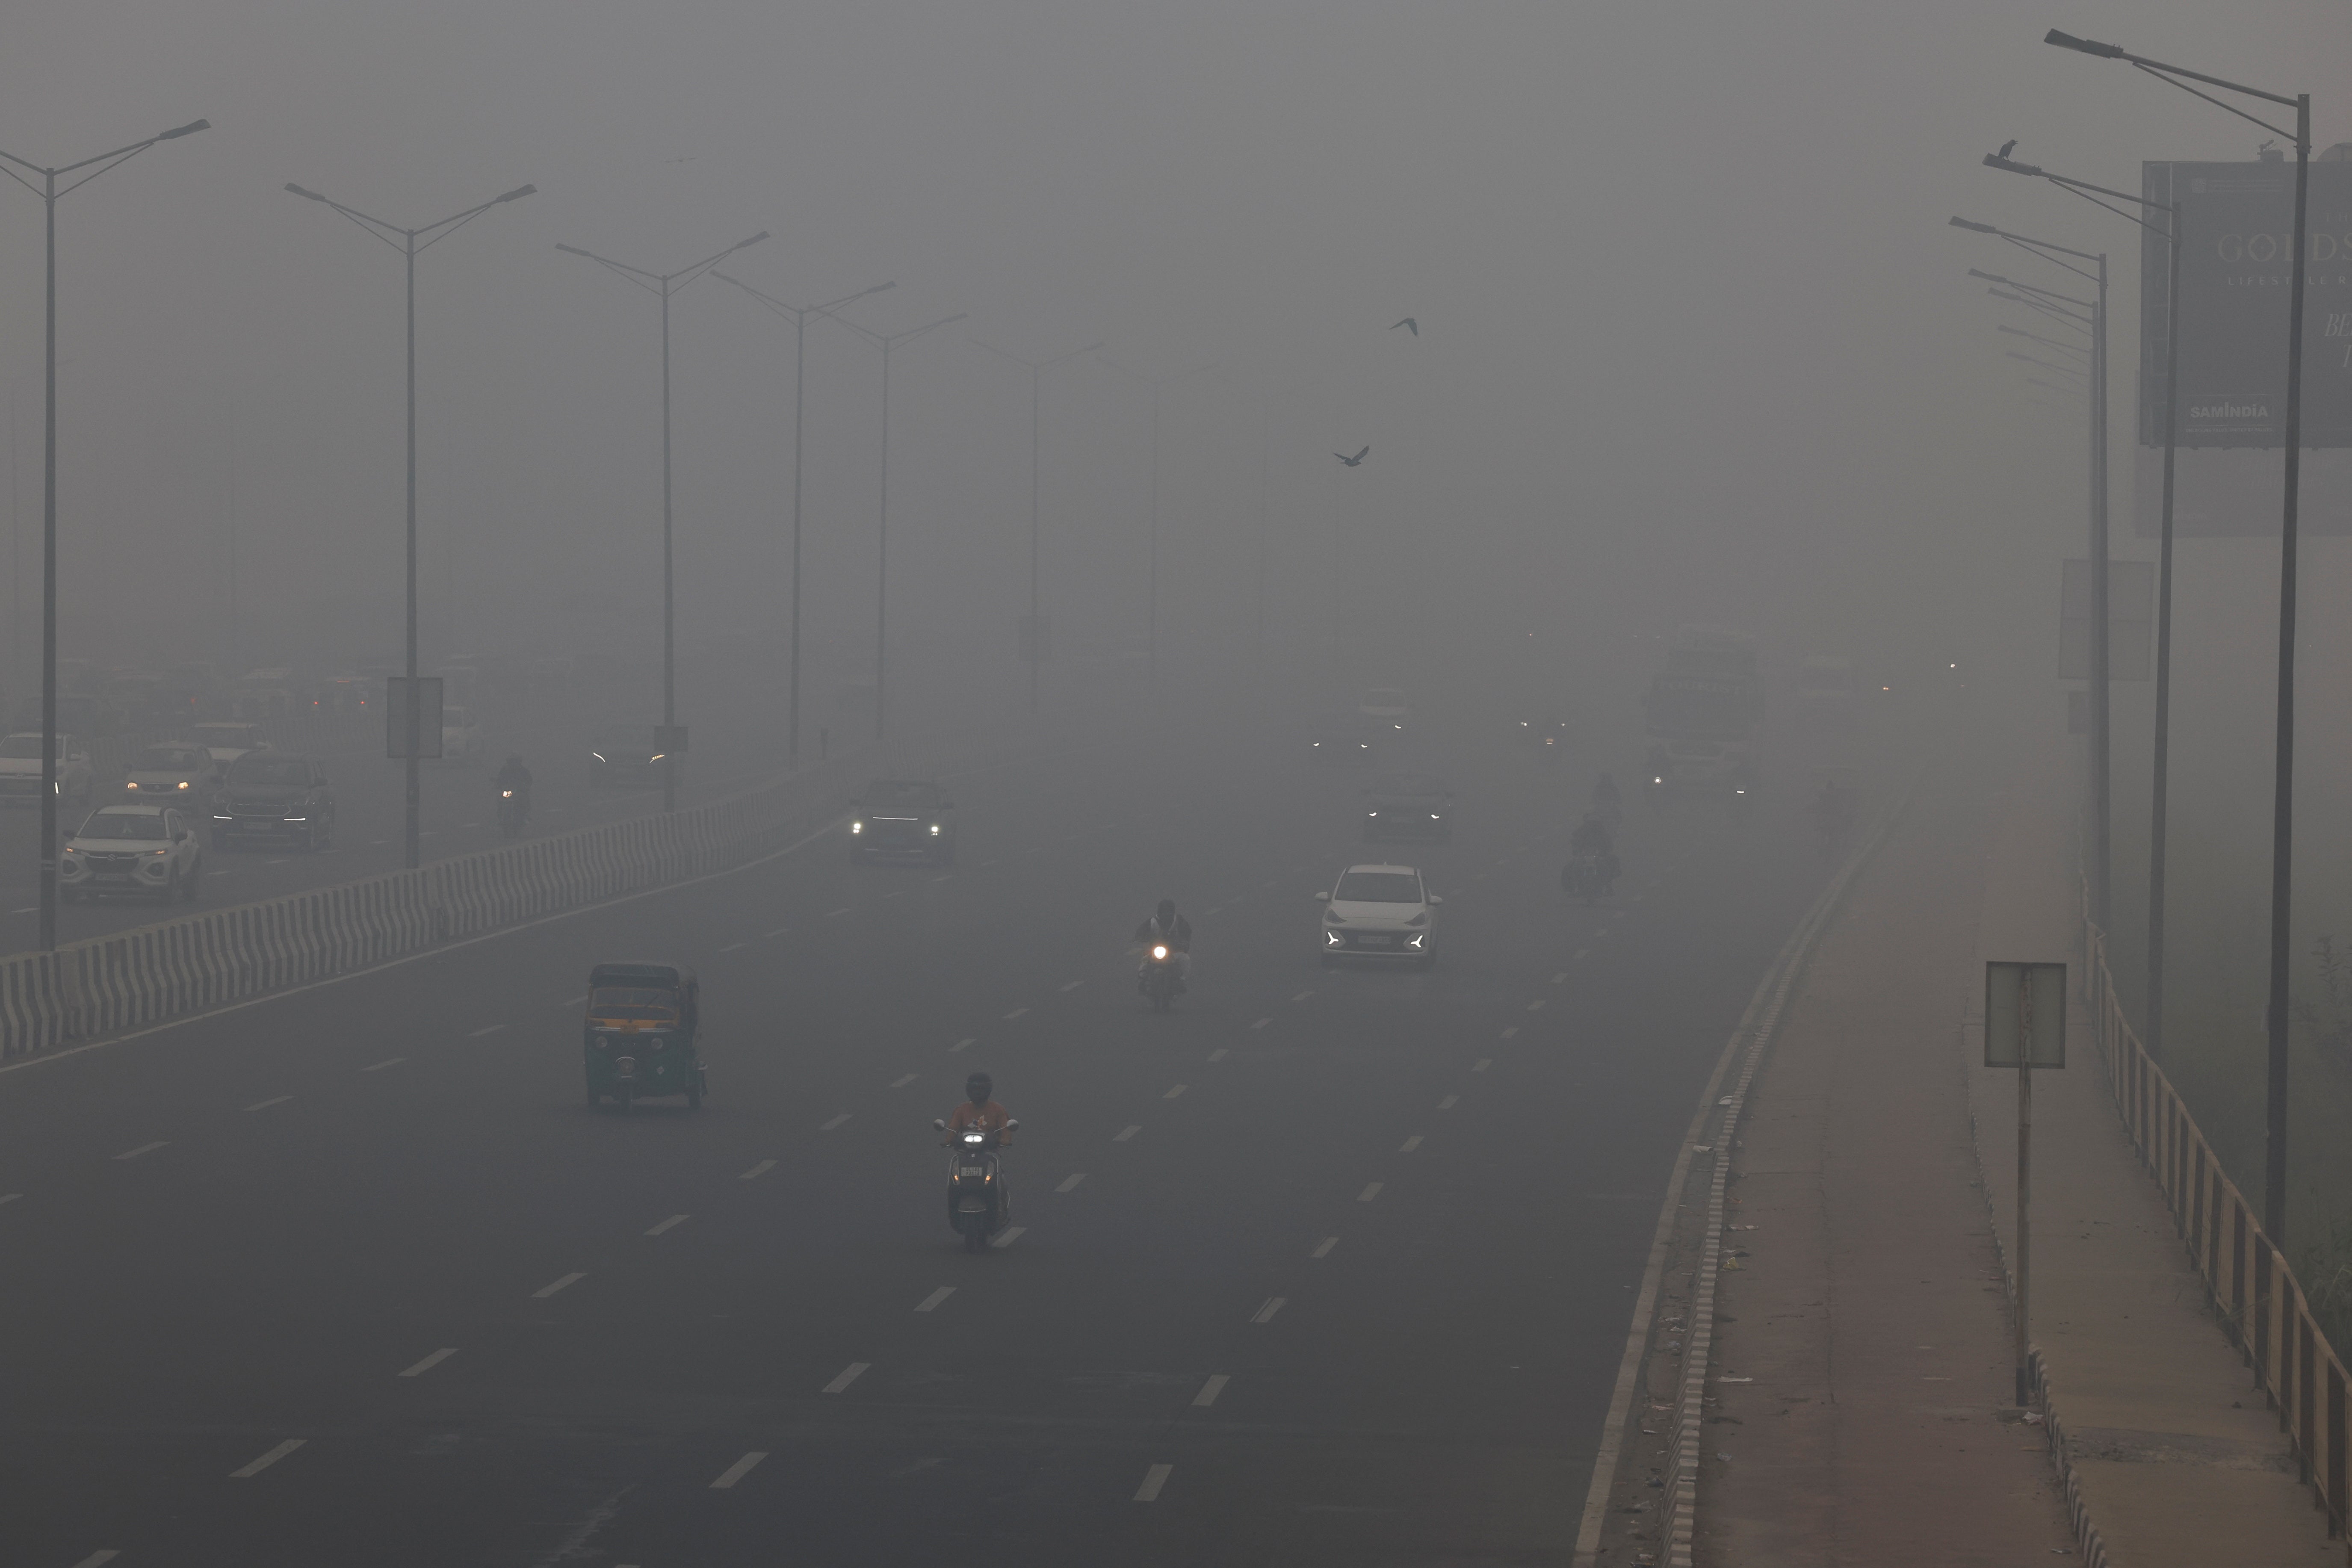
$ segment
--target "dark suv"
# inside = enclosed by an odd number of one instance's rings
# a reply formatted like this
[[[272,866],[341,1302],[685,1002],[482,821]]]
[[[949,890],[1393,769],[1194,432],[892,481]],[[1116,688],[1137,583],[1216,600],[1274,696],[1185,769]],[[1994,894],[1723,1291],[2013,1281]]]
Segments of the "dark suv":
[[[870,781],[850,821],[850,857],[853,862],[885,857],[906,857],[948,865],[955,859],[956,830],[953,804],[938,784],[920,781]]]
[[[248,752],[229,763],[212,812],[214,847],[225,849],[239,839],[288,840],[305,851],[327,846],[335,822],[336,802],[320,758],[272,752]]]

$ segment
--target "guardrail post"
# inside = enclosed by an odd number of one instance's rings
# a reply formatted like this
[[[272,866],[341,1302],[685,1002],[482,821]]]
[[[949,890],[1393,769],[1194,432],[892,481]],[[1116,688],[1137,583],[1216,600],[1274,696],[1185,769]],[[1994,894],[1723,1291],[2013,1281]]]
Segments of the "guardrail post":
[[[2347,1475],[2347,1392],[2344,1370],[2331,1360],[2326,1370],[2326,1459],[2324,1494],[2330,1538],[2344,1536],[2347,1504],[2352,1502],[2347,1492],[2352,1490],[2352,1475]]]

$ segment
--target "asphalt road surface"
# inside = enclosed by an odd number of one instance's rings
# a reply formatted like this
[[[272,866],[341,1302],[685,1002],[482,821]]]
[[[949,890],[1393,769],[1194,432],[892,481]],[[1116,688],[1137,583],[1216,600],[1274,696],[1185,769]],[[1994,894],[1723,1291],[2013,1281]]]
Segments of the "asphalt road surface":
[[[1589,773],[1536,772],[1514,756],[1454,766],[1460,831],[1454,844],[1375,850],[1356,842],[1357,778],[1304,771],[1291,757],[1097,745],[956,776],[964,848],[954,868],[849,867],[835,834],[763,865],[0,1074],[0,1561],[17,1568],[168,1564],[686,1564],[1566,1563],[1675,1140],[1753,987],[1828,869],[1790,802],[1739,826],[1699,809],[1629,820],[1618,895],[1588,908],[1558,890],[1562,846]],[[577,1027],[588,965],[615,956],[685,960],[703,974],[711,1099],[617,1113],[583,1105]],[[1313,956],[1319,889],[1347,862],[1416,861],[1445,897],[1433,973],[1323,970]],[[945,1159],[930,1129],[980,1068],[1024,1125],[1006,1158],[1017,1229],[975,1258],[944,1223]],[[1160,895],[1174,895],[1199,928],[1195,983],[1172,1017],[1143,1012],[1127,937]]]

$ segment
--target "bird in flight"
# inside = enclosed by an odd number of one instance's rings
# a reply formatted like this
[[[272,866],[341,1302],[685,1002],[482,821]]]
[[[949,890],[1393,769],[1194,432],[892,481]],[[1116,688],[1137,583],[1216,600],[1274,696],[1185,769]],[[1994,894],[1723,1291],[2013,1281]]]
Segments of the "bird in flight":
[[[1401,327],[1409,329],[1412,336],[1418,337],[1418,327],[1416,319],[1408,317],[1392,325],[1390,331],[1394,331]]]
[[[2011,139],[2002,145],[1996,156],[2005,160],[2009,158],[2017,144],[2017,139]]]
[[[1332,454],[1345,466],[1352,468],[1360,465],[1369,453],[1370,447],[1368,444],[1359,453],[1352,457],[1336,453]]]

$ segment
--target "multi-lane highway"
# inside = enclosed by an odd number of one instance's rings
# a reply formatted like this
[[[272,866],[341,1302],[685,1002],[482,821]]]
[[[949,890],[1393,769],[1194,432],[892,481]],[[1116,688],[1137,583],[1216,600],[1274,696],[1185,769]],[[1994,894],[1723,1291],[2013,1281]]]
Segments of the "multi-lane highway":
[[[0,1074],[0,1562],[14,1564],[697,1564],[995,1563],[1361,1564],[1566,1561],[1665,1177],[1707,1070],[1826,868],[1790,802],[1738,826],[1701,811],[1630,821],[1619,895],[1591,909],[1562,899],[1555,876],[1589,773],[1458,759],[1455,842],[1374,851],[1356,842],[1355,778],[1305,771],[1285,752],[1102,743],[956,776],[964,850],[955,868],[850,868],[831,835],[760,866]],[[610,957],[676,958],[703,974],[711,1100],[617,1115],[583,1104],[577,1027],[587,966]],[[1444,895],[1439,967],[1426,974],[1319,968],[1315,893],[1351,859],[1414,860]],[[944,1160],[930,1128],[976,1068],[1024,1125],[1007,1156],[1018,1228],[974,1258],[943,1222]],[[1199,930],[1195,985],[1171,1018],[1142,1012],[1126,939],[1160,896],[1175,896]]]

